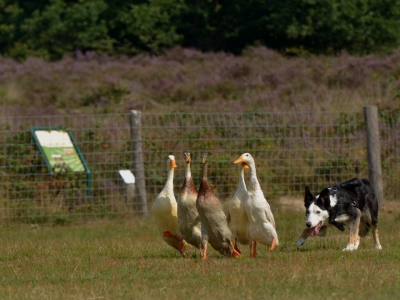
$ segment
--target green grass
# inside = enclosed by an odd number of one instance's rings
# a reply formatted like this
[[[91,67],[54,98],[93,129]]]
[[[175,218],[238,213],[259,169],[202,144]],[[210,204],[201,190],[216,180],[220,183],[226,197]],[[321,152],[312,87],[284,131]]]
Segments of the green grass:
[[[268,251],[267,246],[260,245],[258,249],[259,257],[255,259],[248,258],[248,249],[242,245],[243,258],[237,259],[224,258],[213,249],[208,260],[201,260],[194,248],[187,251],[189,258],[182,259],[178,252],[164,243],[157,234],[153,219],[105,222],[75,226],[35,227],[24,226],[0,228],[0,299],[7,299],[362,299],[398,299],[400,295],[400,260],[399,233],[400,213],[388,210],[380,213],[380,234],[383,250],[379,251],[373,249],[372,237],[362,240],[359,249],[353,253],[341,252],[347,242],[348,232],[342,233],[333,228],[329,229],[327,238],[309,238],[301,250],[296,250],[295,243],[304,225],[304,212],[277,209],[275,215],[281,245],[273,251]]]

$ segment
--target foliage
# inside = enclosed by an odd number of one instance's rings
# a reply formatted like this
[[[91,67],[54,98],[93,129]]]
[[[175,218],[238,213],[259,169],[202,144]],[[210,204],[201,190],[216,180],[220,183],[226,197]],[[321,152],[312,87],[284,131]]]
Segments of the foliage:
[[[308,0],[297,1],[270,1],[269,6],[271,14],[266,18],[270,18],[268,25],[272,42],[274,48],[292,48],[303,49],[316,53],[338,53],[345,50],[351,53],[365,54],[395,46],[399,43],[400,13],[400,1],[383,1],[359,0],[347,1],[325,0],[320,1]]]
[[[112,40],[108,35],[108,31],[105,20],[101,19],[100,15],[107,9],[107,5],[105,1],[100,0],[78,1],[50,0],[47,4],[42,7],[37,7],[29,14],[25,11],[25,17],[19,27],[19,34],[16,38],[11,40],[14,46],[9,48],[6,54],[17,59],[25,59],[29,56],[37,56],[49,60],[61,59],[64,54],[79,50],[83,51],[90,50],[98,51],[99,53],[111,51]]]
[[[126,88],[121,87],[115,83],[105,83],[84,98],[82,104],[84,106],[108,106],[114,104],[119,104],[122,100],[125,95],[129,95],[130,91]]]
[[[32,114],[34,109],[37,113],[90,111],[105,112],[125,112],[133,107],[140,108],[143,112],[172,111],[213,111],[216,106],[223,112],[245,112],[287,110],[344,110],[353,110],[365,105],[378,105],[382,108],[394,109],[399,107],[399,99],[398,95],[400,88],[398,73],[400,68],[400,52],[396,51],[390,55],[383,57],[375,55],[360,57],[345,54],[335,57],[288,58],[264,47],[250,47],[240,56],[235,56],[225,53],[203,53],[195,50],[180,48],[174,48],[157,57],[148,55],[138,55],[132,58],[101,55],[94,52],[76,52],[74,58],[67,57],[55,62],[48,62],[42,59],[30,58],[20,64],[10,59],[0,58],[0,93],[3,103],[22,107],[17,113]],[[220,102],[228,105],[219,106]],[[26,103],[35,104],[29,107]]]
[[[130,11],[127,12],[123,18],[127,20],[126,25],[126,33],[137,38],[137,43],[130,45],[134,48],[139,48],[146,52],[154,54],[160,54],[163,49],[179,44],[183,37],[177,33],[177,29],[176,20],[180,15],[182,8],[182,0],[149,0],[149,2],[138,5],[133,5]]]
[[[322,54],[338,54],[344,51],[355,54],[387,53],[400,45],[400,0],[391,1],[355,0],[346,1],[328,0],[313,0],[263,1],[259,0],[235,1],[134,0],[61,0],[35,1],[1,0],[0,5],[0,54],[22,60],[30,56],[36,56],[49,60],[56,60],[77,51],[94,51],[111,55],[147,53],[159,55],[171,47],[178,46],[206,51],[224,51],[238,54],[248,47],[255,45],[263,45],[290,55],[307,56],[313,53]]]

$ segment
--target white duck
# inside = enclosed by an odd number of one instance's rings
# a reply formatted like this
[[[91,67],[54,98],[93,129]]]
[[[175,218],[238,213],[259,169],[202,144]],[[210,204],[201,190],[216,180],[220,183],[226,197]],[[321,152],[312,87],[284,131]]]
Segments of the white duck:
[[[169,155],[167,161],[168,171],[168,175],[166,183],[164,187],[157,197],[152,206],[151,212],[156,222],[160,234],[165,242],[180,252],[183,257],[187,256],[183,251],[185,243],[179,232],[178,226],[177,207],[177,202],[173,192],[174,187],[173,184],[174,170],[177,166],[173,155]]]
[[[247,164],[241,163],[239,170],[239,181],[237,189],[233,197],[229,200],[228,205],[228,210],[227,219],[229,227],[235,240],[234,247],[240,254],[241,252],[237,246],[237,242],[244,245],[249,245],[249,240],[247,237],[247,232],[249,223],[245,208],[245,202],[248,194],[245,182],[244,175],[244,169],[249,168]]]
[[[212,192],[207,180],[207,170],[208,154],[203,152],[201,162],[203,166],[203,169],[201,181],[196,202],[196,206],[199,213],[201,223],[202,241],[199,247],[200,251],[200,255],[203,259],[207,259],[207,248],[208,242],[216,250],[225,256],[240,257],[241,255],[234,248],[231,238],[232,233],[229,229],[223,207],[220,201]]]
[[[250,153],[244,153],[239,158],[234,161],[234,163],[244,163],[250,167],[250,179],[247,186],[248,195],[245,203],[245,207],[249,222],[248,235],[250,242],[250,257],[257,258],[257,252],[256,250],[257,242],[266,245],[270,245],[270,250],[274,249],[276,245],[279,245],[278,236],[275,227],[275,221],[272,213],[270,209],[270,206],[265,198],[260,186],[256,173],[255,161]]]
[[[198,211],[196,207],[196,200],[198,195],[192,179],[190,166],[191,162],[191,157],[189,152],[184,152],[185,168],[185,176],[181,190],[178,196],[177,204],[178,208],[178,221],[179,229],[185,241],[194,246],[198,249],[202,239],[201,232],[201,226],[200,219]]]

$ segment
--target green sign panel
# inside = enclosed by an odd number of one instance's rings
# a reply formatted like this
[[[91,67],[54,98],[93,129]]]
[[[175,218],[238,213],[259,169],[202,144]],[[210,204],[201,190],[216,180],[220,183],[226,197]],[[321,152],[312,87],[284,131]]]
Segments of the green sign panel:
[[[40,145],[50,167],[53,172],[84,172],[85,168],[76,150],[74,145],[68,132],[60,130],[35,130],[34,133],[37,141]]]

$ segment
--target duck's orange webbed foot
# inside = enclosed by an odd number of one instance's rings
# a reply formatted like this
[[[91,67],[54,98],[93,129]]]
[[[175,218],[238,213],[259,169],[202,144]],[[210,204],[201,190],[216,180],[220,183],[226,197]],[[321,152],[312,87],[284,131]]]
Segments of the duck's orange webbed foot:
[[[182,237],[180,240],[179,249],[177,250],[181,253],[182,257],[186,258],[187,256],[187,255],[183,250],[183,241],[184,241]]]
[[[199,248],[200,254],[201,259],[207,259],[207,243],[203,248],[203,245],[201,244],[199,244]]]
[[[239,249],[238,249],[236,245],[234,246],[231,241],[230,245],[233,251],[232,250],[232,255],[230,255],[234,258],[237,258],[241,257],[241,253]]]
[[[242,254],[241,251],[237,246],[237,240],[235,237],[235,243],[233,249],[235,250],[240,254]]]
[[[276,240],[277,239],[273,238],[271,245],[269,249],[270,251],[274,249],[276,245]]]
[[[250,253],[249,257],[251,258],[255,258],[257,257],[256,246],[256,241],[251,241],[249,245]]]
[[[202,253],[200,252],[201,259],[202,258],[203,259],[207,259],[207,242],[204,246],[203,248],[202,246],[203,250],[203,255],[201,255]]]

